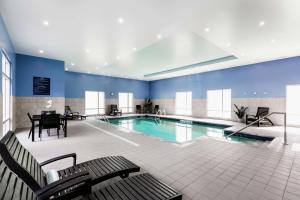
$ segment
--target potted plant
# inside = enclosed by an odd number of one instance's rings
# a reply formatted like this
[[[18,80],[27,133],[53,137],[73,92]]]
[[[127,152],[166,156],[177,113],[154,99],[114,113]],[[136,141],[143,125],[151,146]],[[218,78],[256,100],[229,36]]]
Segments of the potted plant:
[[[249,108],[244,106],[238,107],[238,106],[234,104],[234,105],[236,109],[235,111],[234,111],[237,116],[239,120],[239,122],[241,122],[242,124],[243,120],[243,119],[246,113],[246,110]]]

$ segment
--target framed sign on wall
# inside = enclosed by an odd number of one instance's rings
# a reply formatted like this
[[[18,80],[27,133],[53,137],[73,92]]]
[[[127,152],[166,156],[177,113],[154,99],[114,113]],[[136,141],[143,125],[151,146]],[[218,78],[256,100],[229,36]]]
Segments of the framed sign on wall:
[[[42,77],[33,77],[33,95],[50,95],[50,78]]]

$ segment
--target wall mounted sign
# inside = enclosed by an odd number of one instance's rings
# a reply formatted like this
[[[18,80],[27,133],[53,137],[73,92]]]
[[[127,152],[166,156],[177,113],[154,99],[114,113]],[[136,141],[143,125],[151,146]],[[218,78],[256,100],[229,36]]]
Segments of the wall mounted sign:
[[[33,77],[33,95],[50,95],[50,78],[42,77]]]

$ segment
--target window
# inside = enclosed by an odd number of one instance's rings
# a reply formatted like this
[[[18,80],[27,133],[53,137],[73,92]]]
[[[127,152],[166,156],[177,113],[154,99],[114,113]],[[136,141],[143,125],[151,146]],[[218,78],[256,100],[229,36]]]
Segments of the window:
[[[175,113],[178,115],[191,115],[192,113],[192,92],[188,91],[190,92],[176,92],[176,106]]]
[[[4,135],[12,128],[11,117],[12,116],[11,112],[12,108],[11,109],[12,104],[11,103],[11,66],[9,61],[3,52],[2,55],[2,81],[3,109],[3,135]]]
[[[133,112],[133,94],[131,93],[119,93],[119,109],[122,110],[123,113],[128,113]]]
[[[225,118],[231,118],[231,89],[226,89],[222,90],[208,90],[207,93],[207,113],[208,117]]]
[[[90,115],[105,114],[105,94],[104,92],[90,91],[85,91],[85,113],[86,115]]]
[[[300,85],[288,85],[286,89],[286,107],[287,119],[287,123],[290,125],[300,125],[300,108],[299,104],[300,100]]]

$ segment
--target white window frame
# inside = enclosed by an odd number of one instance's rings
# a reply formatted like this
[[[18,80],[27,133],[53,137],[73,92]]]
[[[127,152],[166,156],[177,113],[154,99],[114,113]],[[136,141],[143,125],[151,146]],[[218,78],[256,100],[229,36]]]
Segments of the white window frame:
[[[11,71],[11,63],[7,55],[2,50],[1,54],[2,58],[2,105],[3,103],[2,112],[2,130],[4,136],[9,130],[12,130],[12,95],[11,97],[12,91]]]
[[[192,115],[192,92],[190,91],[186,91],[182,92],[176,92],[175,101],[175,111],[176,115],[185,115],[189,116]],[[184,102],[179,102],[180,95],[182,95],[183,99],[185,99]]]
[[[88,115],[92,115],[105,114],[105,92],[101,91],[85,91],[85,114]],[[94,107],[91,107],[87,105],[87,101],[86,99],[87,93],[95,93],[97,97],[96,96],[97,100],[96,99],[97,103],[97,105],[94,109]],[[96,112],[92,113],[86,111],[93,111],[91,110],[96,110]],[[100,101],[103,99],[103,102]]]
[[[218,90],[207,90],[207,116],[213,118],[231,119],[231,104],[232,100],[231,89],[222,89]],[[214,95],[208,93],[219,93],[221,99],[215,99],[218,97],[214,97],[214,100],[216,101],[218,100],[221,102],[220,105],[216,105],[215,107],[221,107],[219,108],[211,108],[215,106],[213,105],[209,105],[211,104],[210,99],[210,95]],[[226,100],[226,94],[228,94],[230,98],[229,98]],[[229,105],[225,105],[225,102],[228,101],[229,103]]]
[[[300,94],[299,92],[298,94],[298,89],[300,93],[300,85],[300,84],[296,84],[292,85],[287,85],[286,88],[286,108],[287,120],[287,124],[291,126],[300,126],[300,109],[299,104]],[[293,90],[291,89],[296,89],[294,92],[297,94],[290,94],[289,90]],[[291,95],[293,96],[290,96]]]
[[[118,100],[119,110],[123,111],[121,112],[124,113],[133,113],[133,102],[134,100],[133,93],[129,92],[119,92],[118,96]],[[126,102],[120,102],[122,101],[121,96],[125,96]]]

